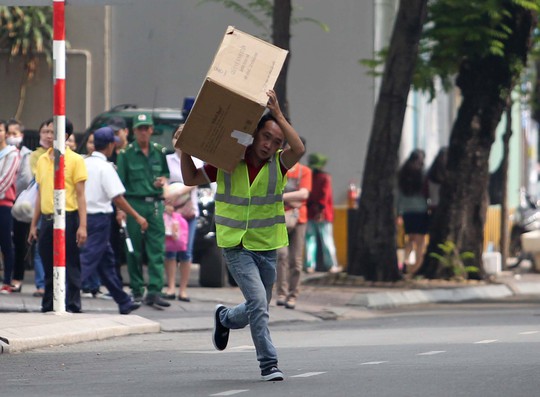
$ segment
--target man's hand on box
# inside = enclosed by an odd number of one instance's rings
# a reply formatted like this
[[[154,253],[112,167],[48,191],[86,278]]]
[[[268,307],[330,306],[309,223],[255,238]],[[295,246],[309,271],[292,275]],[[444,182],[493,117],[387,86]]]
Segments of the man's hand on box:
[[[277,97],[277,96],[274,90],[268,90],[267,94],[269,98],[268,102],[267,107],[271,112],[274,117],[278,118],[281,114],[282,113],[279,104]]]

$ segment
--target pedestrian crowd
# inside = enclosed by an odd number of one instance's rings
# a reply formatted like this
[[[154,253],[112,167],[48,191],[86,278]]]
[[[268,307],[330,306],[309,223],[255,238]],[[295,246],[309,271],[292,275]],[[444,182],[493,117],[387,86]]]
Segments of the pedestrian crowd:
[[[275,93],[269,90],[268,113],[262,117],[244,158],[231,174],[194,158],[178,149],[169,154],[164,147],[151,141],[154,125],[151,115],[139,113],[133,120],[133,142],[128,142],[128,129],[124,119],[115,117],[89,135],[84,156],[78,153],[72,124],[67,118],[55,120],[60,124],[65,123],[64,181],[65,185],[65,302],[57,302],[53,290],[54,279],[55,205],[55,172],[54,119],[45,120],[39,127],[39,146],[33,151],[24,145],[24,126],[17,120],[0,121],[0,244],[3,258],[4,276],[0,294],[19,293],[23,287],[25,264],[30,257],[35,271],[35,296],[41,297],[41,312],[53,311],[59,303],[70,313],[81,313],[81,297],[114,299],[121,314],[129,314],[143,303],[160,310],[170,306],[170,300],[191,302],[187,290],[199,211],[197,186],[210,183],[215,185],[215,222],[217,246],[221,248],[231,275],[247,301],[234,307],[216,306],[214,317],[213,343],[219,351],[227,347],[230,329],[243,328],[249,324],[263,380],[283,380],[283,374],[278,368],[277,354],[268,329],[268,309],[275,285],[278,306],[294,310],[298,296],[301,271],[338,271],[332,227],[334,209],[330,176],[324,169],[327,157],[317,152],[309,156],[308,166],[298,163],[305,152],[305,143],[281,112]],[[125,293],[120,266],[127,262],[131,294]],[[178,292],[176,282],[178,268],[180,276]]]

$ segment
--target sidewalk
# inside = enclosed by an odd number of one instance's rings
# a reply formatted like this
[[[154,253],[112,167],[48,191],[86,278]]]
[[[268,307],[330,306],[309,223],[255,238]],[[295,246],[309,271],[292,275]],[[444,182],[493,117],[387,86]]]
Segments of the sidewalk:
[[[85,342],[125,335],[160,332],[180,332],[213,329],[212,313],[217,302],[232,305],[242,302],[243,298],[237,287],[213,288],[198,287],[198,266],[194,265],[190,281],[189,293],[192,301],[188,303],[171,300],[172,306],[159,314],[145,306],[130,315],[120,315],[116,304],[111,300],[86,298],[82,301],[84,314],[70,314],[40,313],[41,299],[33,297],[32,272],[28,272],[22,292],[8,295],[0,295],[0,353],[13,353],[46,346]],[[302,291],[295,310],[288,310],[271,304],[270,323],[318,321],[369,317],[374,315],[373,310],[419,304],[496,299],[503,299],[518,295],[531,295],[540,294],[540,274],[528,273],[516,276],[510,272],[503,272],[491,283],[473,283],[459,284],[441,281],[425,282],[367,283],[357,277],[348,277],[344,274],[333,275],[327,274],[304,275]]]

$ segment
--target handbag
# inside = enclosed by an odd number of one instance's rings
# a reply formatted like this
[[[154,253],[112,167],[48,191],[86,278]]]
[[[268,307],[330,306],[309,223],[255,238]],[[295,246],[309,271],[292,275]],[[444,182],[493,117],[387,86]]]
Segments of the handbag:
[[[187,222],[182,216],[178,216],[170,215],[164,212],[164,216],[165,234],[166,235],[165,242],[165,248],[167,252],[173,252],[186,251],[188,242],[189,227]]]
[[[36,200],[38,189],[38,185],[34,178],[30,183],[27,188],[20,193],[16,199],[11,210],[12,215],[17,221],[26,223],[30,223],[33,217]]]
[[[289,232],[295,228],[298,222],[299,214],[298,208],[292,208],[285,211],[285,221],[288,233]]]

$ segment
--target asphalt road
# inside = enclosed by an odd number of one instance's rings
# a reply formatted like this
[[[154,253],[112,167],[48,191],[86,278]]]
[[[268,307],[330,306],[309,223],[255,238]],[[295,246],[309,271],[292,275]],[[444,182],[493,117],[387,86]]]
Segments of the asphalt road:
[[[501,302],[437,305],[376,312],[376,316],[359,320],[290,324],[272,327],[272,335],[280,357],[280,367],[287,377],[284,382],[261,382],[248,329],[232,331],[229,347],[225,352],[214,351],[208,332],[165,333],[133,336],[89,343],[40,349],[19,354],[0,355],[0,396],[260,396],[264,397],[289,396],[301,397],[336,396],[540,396],[540,297]]]

